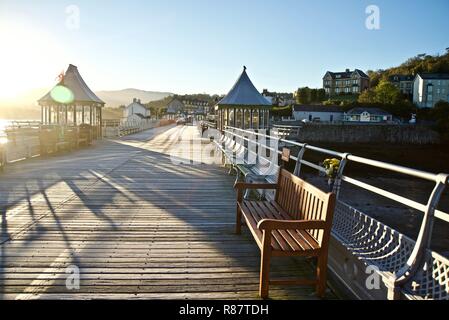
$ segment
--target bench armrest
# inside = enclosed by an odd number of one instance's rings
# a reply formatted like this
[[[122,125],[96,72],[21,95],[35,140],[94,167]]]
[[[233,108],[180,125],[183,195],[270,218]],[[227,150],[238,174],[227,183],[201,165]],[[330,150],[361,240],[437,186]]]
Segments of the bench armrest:
[[[265,230],[269,231],[274,230],[299,230],[320,229],[326,229],[326,222],[321,220],[282,220],[268,219],[264,219],[258,222],[257,228],[261,230]]]
[[[250,183],[238,182],[234,184],[234,189],[240,190],[247,189],[271,189],[276,190],[278,189],[278,185],[277,184],[263,183]]]

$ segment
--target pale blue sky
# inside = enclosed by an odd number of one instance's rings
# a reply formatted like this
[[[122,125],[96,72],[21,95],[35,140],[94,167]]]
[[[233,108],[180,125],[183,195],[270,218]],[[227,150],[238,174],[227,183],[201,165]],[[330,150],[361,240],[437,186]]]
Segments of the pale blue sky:
[[[243,65],[247,65],[249,74],[259,90],[291,91],[301,86],[320,87],[322,77],[327,70],[340,70],[358,68],[364,70],[394,66],[419,53],[442,54],[449,45],[449,0],[394,0],[320,0],[316,1],[286,0],[205,0],[101,1],[0,0],[0,45],[5,49],[0,52],[11,91],[13,87],[11,80],[26,86],[44,87],[53,82],[57,74],[70,63],[77,65],[88,83],[94,90],[134,88],[182,93],[226,93],[241,71]],[[375,3],[380,9],[380,30],[365,29],[365,7]],[[80,26],[76,31],[66,27],[66,7],[73,4],[80,9]],[[34,73],[32,80],[24,81],[28,73]]]

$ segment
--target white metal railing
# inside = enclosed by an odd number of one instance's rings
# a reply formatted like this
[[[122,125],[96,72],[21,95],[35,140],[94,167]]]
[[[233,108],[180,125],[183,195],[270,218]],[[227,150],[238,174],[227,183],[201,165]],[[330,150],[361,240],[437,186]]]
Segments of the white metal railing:
[[[4,136],[0,138],[0,166],[4,166],[8,163],[16,162],[17,161],[34,157],[40,155],[40,142],[38,133],[43,124],[39,121],[27,121],[11,121],[4,129]]]
[[[415,169],[361,157],[347,153],[343,153],[252,131],[230,127],[226,127],[223,134],[247,144],[251,143],[263,149],[282,154],[280,150],[269,145],[267,141],[275,140],[287,146],[295,146],[300,148],[298,154],[289,157],[296,162],[294,174],[300,176],[302,164],[324,173],[325,169],[304,159],[305,152],[315,152],[340,159],[340,165],[333,187],[339,201],[336,211],[334,230],[339,238],[349,246],[354,246],[357,241],[359,257],[367,262],[381,266],[387,285],[390,289],[390,298],[397,298],[402,289],[406,287],[410,291],[425,297],[431,297],[439,299],[449,299],[449,260],[442,256],[430,250],[432,235],[432,230],[435,218],[449,223],[449,214],[437,209],[443,192],[449,184],[449,175],[445,173],[435,174]],[[415,241],[380,223],[345,203],[340,196],[340,189],[342,181],[397,202],[424,213],[418,237]],[[423,204],[392,192],[374,186],[344,174],[345,166],[351,162],[433,182],[435,184],[427,203]],[[356,225],[359,231],[365,228],[362,239],[352,233],[348,218]],[[411,286],[412,281],[415,287],[418,282],[418,289],[414,290]],[[346,219],[345,224],[337,220]],[[367,225],[362,228],[361,221]],[[382,256],[377,252],[382,251]],[[443,288],[434,289],[439,286]]]
[[[122,121],[116,120],[118,121],[108,121],[104,122],[103,129],[103,137],[119,137],[128,135],[132,134],[153,128],[158,126],[160,120],[154,120],[132,121]]]
[[[213,128],[215,129],[217,128],[217,124],[218,123],[214,122],[203,120],[204,121],[199,121],[198,123],[199,127]]]
[[[282,125],[278,125],[274,124],[273,126],[272,133],[279,138],[285,139],[286,138],[290,136],[299,136],[300,131],[301,127],[299,126]]]

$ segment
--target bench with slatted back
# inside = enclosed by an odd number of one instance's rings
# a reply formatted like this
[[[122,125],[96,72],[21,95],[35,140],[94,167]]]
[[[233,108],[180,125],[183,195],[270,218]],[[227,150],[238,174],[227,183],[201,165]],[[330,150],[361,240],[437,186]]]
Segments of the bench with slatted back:
[[[239,182],[234,185],[237,191],[237,210],[236,233],[241,234],[242,217],[255,239],[261,251],[260,282],[259,293],[262,298],[268,298],[269,284],[278,285],[315,285],[318,297],[323,297],[325,293],[328,249],[334,208],[335,208],[335,194],[327,193],[295,176],[282,168],[279,173],[278,182],[274,184],[251,184]],[[283,279],[273,280],[269,279],[270,260],[272,256],[294,256],[317,257],[316,279],[311,280],[305,279],[287,280]],[[243,189],[272,189],[276,191],[274,201],[248,201],[243,198]]]

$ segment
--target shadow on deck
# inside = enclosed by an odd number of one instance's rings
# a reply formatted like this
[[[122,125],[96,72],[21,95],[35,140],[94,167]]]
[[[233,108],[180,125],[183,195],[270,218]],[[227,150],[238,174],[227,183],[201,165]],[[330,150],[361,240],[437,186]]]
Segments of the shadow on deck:
[[[235,216],[235,196],[232,179],[220,166],[203,164],[173,164],[169,153],[182,137],[187,142],[198,138],[195,127],[179,127],[154,129],[118,140],[101,141],[95,148],[84,149],[70,154],[32,160],[10,166],[0,177],[1,240],[0,251],[0,299],[52,298],[85,299],[89,298],[220,299],[256,299],[259,280],[259,251],[248,230],[241,236],[233,235]],[[313,277],[314,268],[307,261],[291,258],[273,259],[272,274],[277,277]],[[314,288],[271,286],[269,295],[274,299],[315,299]],[[81,273],[79,289],[68,290],[66,284],[68,266],[76,266]],[[336,299],[335,293],[328,289],[327,299]],[[189,154],[194,155],[196,151],[193,147]]]

